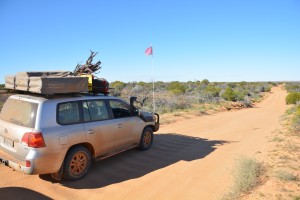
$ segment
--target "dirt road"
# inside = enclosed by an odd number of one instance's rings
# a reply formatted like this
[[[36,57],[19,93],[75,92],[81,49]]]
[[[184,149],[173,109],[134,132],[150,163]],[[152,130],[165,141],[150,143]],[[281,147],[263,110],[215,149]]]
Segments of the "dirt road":
[[[9,168],[0,165],[0,199],[12,199],[16,198],[23,199],[45,199],[49,198],[60,199],[174,199],[216,199],[226,191],[231,183],[231,171],[237,158],[241,155],[255,156],[257,158],[263,158],[266,154],[268,146],[268,135],[281,127],[279,121],[286,108],[284,100],[287,93],[276,86],[266,99],[253,108],[236,111],[226,112],[188,119],[164,126],[160,130],[155,136],[155,141],[152,149],[146,152],[140,152],[134,149],[103,161],[94,163],[90,172],[84,179],[74,182],[52,182],[49,176],[25,175],[13,171]]]

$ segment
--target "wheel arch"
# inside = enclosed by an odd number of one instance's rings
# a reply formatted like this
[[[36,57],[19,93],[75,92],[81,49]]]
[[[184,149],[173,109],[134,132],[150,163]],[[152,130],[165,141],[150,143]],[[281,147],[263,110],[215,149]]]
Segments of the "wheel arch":
[[[95,151],[93,145],[87,142],[82,142],[84,143],[80,143],[72,145],[68,150],[69,151],[74,148],[78,146],[82,146],[88,149],[88,150],[91,154],[92,157],[96,156],[95,155]]]
[[[148,125],[144,127],[143,131],[148,127],[150,127],[154,133],[155,131],[154,132],[155,128],[153,125]]]

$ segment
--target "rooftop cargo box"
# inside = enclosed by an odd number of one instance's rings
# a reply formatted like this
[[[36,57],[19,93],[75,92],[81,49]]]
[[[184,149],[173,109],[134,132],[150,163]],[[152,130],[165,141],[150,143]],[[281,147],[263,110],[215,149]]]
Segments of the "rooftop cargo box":
[[[71,72],[65,71],[56,71],[51,72],[47,71],[48,72],[20,72],[15,75],[17,76],[5,76],[5,88],[12,89],[22,91],[26,91],[34,93],[49,94],[72,93],[88,92],[88,78],[84,77],[80,77],[72,76]]]

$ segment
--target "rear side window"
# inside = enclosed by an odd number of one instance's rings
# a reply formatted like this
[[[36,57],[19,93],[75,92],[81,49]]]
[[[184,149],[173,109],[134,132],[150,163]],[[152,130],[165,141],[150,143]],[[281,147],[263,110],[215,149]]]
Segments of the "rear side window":
[[[0,118],[1,119],[5,121],[17,124],[26,127],[30,128],[34,128],[35,126],[36,116],[38,105],[39,104],[35,103],[24,101],[17,99],[15,99],[9,98],[4,105],[1,111]]]
[[[109,116],[107,108],[104,100],[93,100],[89,101],[83,102],[83,114],[84,122],[95,121],[99,121],[109,119]]]
[[[79,107],[78,102],[64,102],[66,103],[62,103],[58,104],[57,111],[57,120],[58,124],[65,125],[72,124],[76,124],[81,122],[80,117],[79,111]]]

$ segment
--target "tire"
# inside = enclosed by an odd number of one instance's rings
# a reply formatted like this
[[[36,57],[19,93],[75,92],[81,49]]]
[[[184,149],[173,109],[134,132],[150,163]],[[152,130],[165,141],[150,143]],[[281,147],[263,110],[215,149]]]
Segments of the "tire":
[[[91,155],[87,148],[86,148],[82,146],[75,146],[69,150],[65,158],[63,168],[63,178],[67,180],[76,180],[80,179],[86,175],[91,165]]]
[[[152,128],[148,127],[146,127],[143,131],[142,136],[141,134],[141,139],[139,144],[139,148],[141,151],[145,151],[151,148],[153,141],[153,132]]]

